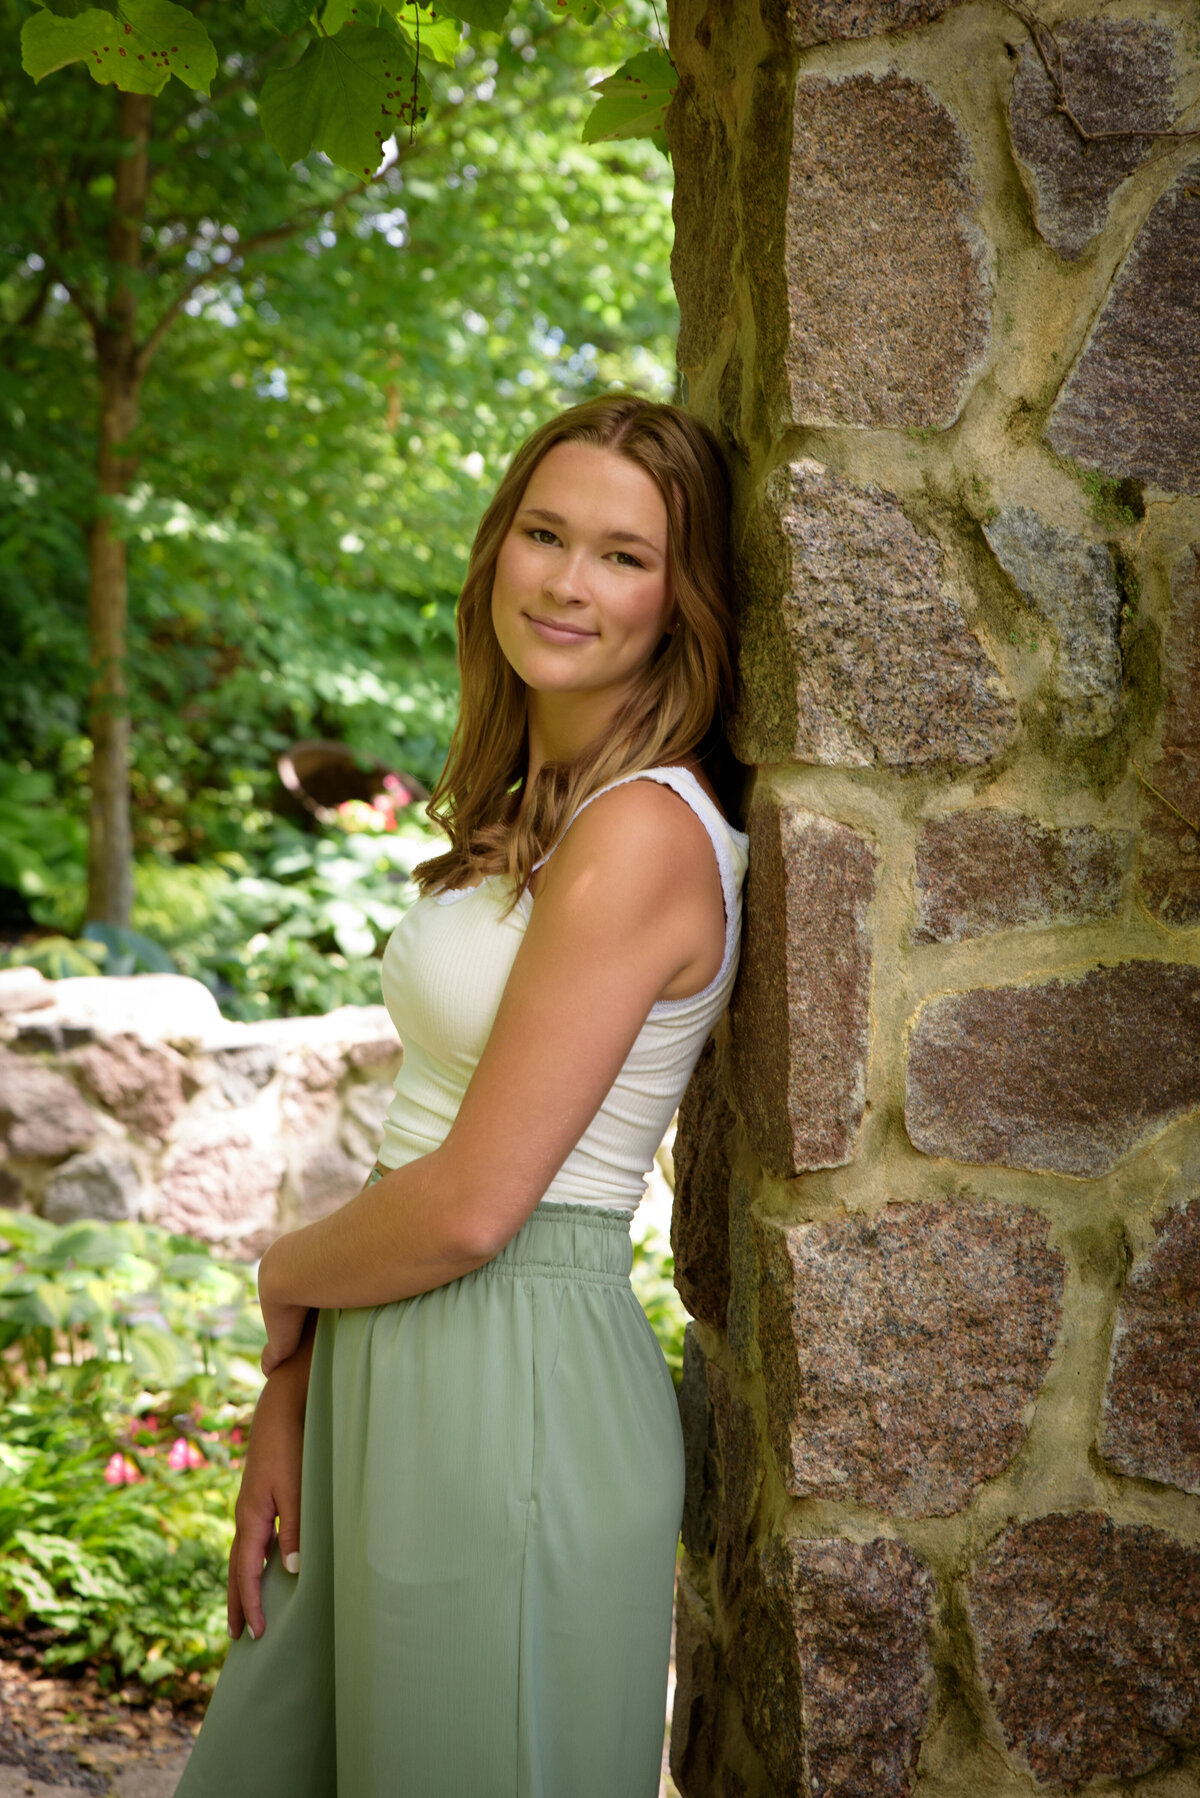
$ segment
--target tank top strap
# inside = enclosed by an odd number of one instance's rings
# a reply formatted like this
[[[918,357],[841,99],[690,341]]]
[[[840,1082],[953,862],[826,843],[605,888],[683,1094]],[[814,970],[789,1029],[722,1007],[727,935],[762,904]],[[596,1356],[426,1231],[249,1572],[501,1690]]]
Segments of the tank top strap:
[[[636,781],[647,780],[670,787],[690,808],[704,827],[710,839],[718,866],[722,889],[726,922],[725,947],[721,969],[711,986],[716,985],[723,976],[736,948],[740,921],[740,893],[747,862],[748,836],[729,824],[690,769],[671,765],[640,770],[610,782],[586,798],[571,817],[553,848],[535,864],[534,873],[549,860],[575,821],[588,806],[604,794]],[[659,1003],[685,1003],[689,1001]]]

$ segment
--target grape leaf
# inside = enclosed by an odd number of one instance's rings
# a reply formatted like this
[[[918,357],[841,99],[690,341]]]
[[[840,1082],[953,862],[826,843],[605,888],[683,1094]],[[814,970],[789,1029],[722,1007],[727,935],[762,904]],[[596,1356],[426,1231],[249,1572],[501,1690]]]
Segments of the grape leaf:
[[[445,0],[442,8],[444,12],[474,28],[496,31],[502,25],[511,8],[511,0]]]
[[[321,15],[321,25],[325,32],[331,36],[336,35],[348,22],[373,26],[378,24],[380,7],[379,0],[328,0]]]
[[[586,26],[593,24],[600,10],[599,0],[555,0],[555,10],[568,10],[578,22]]]
[[[409,0],[381,0],[383,4],[414,48],[419,41],[421,55],[430,57],[436,62],[452,66],[461,43],[461,31],[457,20],[451,17],[437,16],[431,7],[414,4]]]
[[[252,0],[252,10],[283,36],[290,36],[304,25],[314,10],[313,0]]]
[[[585,143],[624,138],[653,137],[662,132],[666,110],[677,86],[677,72],[668,55],[660,49],[649,49],[633,57],[612,75],[593,85],[592,91],[599,95],[596,105],[585,121],[582,136]]]
[[[43,8],[35,12],[25,21],[21,31],[22,63],[26,72],[36,81],[80,58],[99,54],[102,46],[111,42],[119,28],[109,13],[89,7],[73,18],[61,18]]]
[[[411,0],[382,0],[382,9],[394,22],[403,37],[415,50],[419,42],[421,57],[452,66],[461,41],[461,29],[456,19],[437,16],[428,5],[414,5]],[[328,0],[321,18],[323,29],[333,36],[348,22],[374,26],[380,22],[381,0]]]
[[[352,22],[333,37],[319,37],[293,66],[270,74],[259,97],[259,114],[268,139],[287,166],[301,159],[315,147],[338,165],[358,177],[367,177],[380,165],[382,141],[411,126],[414,62],[405,45],[390,32]]]
[[[101,10],[115,15],[117,11],[117,0],[41,0],[47,9],[58,17],[70,19],[87,10]]]
[[[98,84],[114,83],[121,91],[158,94],[173,73],[192,90],[207,93],[217,69],[217,55],[205,29],[192,13],[168,0],[121,0],[116,17],[93,6],[68,19],[42,9],[30,16],[22,31],[22,59],[25,70],[36,80],[76,60],[83,60]]]

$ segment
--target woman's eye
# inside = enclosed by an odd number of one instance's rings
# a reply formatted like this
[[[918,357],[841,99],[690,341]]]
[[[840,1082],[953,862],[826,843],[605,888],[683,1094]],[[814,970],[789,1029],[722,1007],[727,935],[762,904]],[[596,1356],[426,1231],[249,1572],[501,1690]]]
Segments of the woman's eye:
[[[641,569],[644,565],[640,560],[628,552],[619,551],[614,553],[616,558],[621,564]]]
[[[557,539],[552,531],[544,527],[533,527],[528,533],[532,540],[539,543],[556,543]]]

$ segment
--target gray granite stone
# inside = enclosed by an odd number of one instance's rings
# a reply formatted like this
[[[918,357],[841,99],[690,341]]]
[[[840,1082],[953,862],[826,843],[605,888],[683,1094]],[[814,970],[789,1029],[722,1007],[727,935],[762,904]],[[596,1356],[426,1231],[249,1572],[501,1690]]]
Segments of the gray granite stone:
[[[729,1196],[730,1174],[729,1145],[737,1120],[725,1092],[725,1072],[715,1044],[711,1039],[704,1048],[680,1106],[674,1149],[675,1186],[670,1229],[675,1285],[690,1314],[717,1329],[725,1328],[730,1292]]]
[[[790,41],[797,48],[802,49],[828,42],[869,37],[884,33],[914,29],[928,24],[956,5],[961,0],[782,0],[782,9],[788,24]],[[774,16],[781,0],[774,0],[774,4],[763,9]]]
[[[1200,1747],[1200,1551],[1157,1529],[1139,1525],[1120,1526],[1096,1511],[1046,1516],[1008,1529],[990,1549],[969,1586],[969,1606],[985,1684],[1008,1746],[1040,1781],[1068,1786],[1098,1778],[1126,1780],[1177,1763],[1179,1752]]]
[[[1103,1413],[1102,1453],[1121,1472],[1200,1493],[1200,1277],[1200,1199],[1160,1219],[1154,1250],[1133,1270],[1122,1294]]]
[[[759,1331],[771,1442],[785,1488],[797,1498],[848,1499],[901,1515],[946,1515],[962,1507],[982,1482],[1002,1471],[1025,1440],[1028,1410],[1046,1377],[1061,1321],[1063,1260],[1047,1243],[1047,1221],[1025,1208],[987,1203],[938,1203],[889,1204],[882,1213],[790,1228],[759,1222],[763,1271]]]
[[[842,1165],[852,1158],[863,1116],[870,1019],[871,948],[866,914],[874,893],[876,851],[854,830],[764,792],[755,798],[750,815],[751,847],[741,965],[732,1008],[732,1064],[735,1094],[754,1152],[773,1173],[789,1175],[808,1169]]]
[[[60,1161],[73,1152],[86,1147],[96,1135],[99,1120],[69,1079],[23,1055],[0,1049],[0,1135],[6,1140],[8,1151],[15,1159]]]
[[[1200,1106],[1200,967],[1144,960],[1097,968],[1085,974],[1020,986],[1000,986],[934,997],[922,1007],[911,1030],[905,1123],[914,1146],[930,1155],[1096,1178]]]
[[[277,1226],[277,1196],[284,1172],[283,1158],[274,1147],[255,1142],[236,1118],[224,1116],[178,1142],[169,1150],[160,1182],[160,1208],[156,1221],[166,1228],[237,1249]]]
[[[758,1424],[753,1410],[733,1388],[720,1367],[710,1362],[705,1369],[720,1458],[720,1503],[716,1541],[716,1566],[718,1586],[725,1610],[729,1613],[740,1595],[747,1552],[751,1542],[755,1511],[764,1476]]]
[[[111,1221],[135,1221],[142,1215],[146,1196],[141,1179],[134,1164],[116,1148],[106,1147],[92,1152],[73,1156],[56,1169],[46,1184],[42,1211],[51,1222],[63,1224],[81,1219]]]
[[[180,1115],[185,1101],[183,1076],[188,1067],[185,1059],[164,1045],[145,1042],[131,1033],[120,1033],[89,1045],[72,1057],[72,1063],[85,1087],[117,1118],[146,1137],[165,1138]]]
[[[1166,637],[1163,673],[1166,692],[1160,758],[1142,769],[1150,783],[1141,792],[1143,845],[1139,872],[1141,893],[1149,910],[1166,925],[1189,928],[1200,922],[1200,546],[1192,546],[1174,560],[1170,573],[1171,612]]]
[[[1178,494],[1200,494],[1200,357],[1197,353],[1196,319],[1200,304],[1200,160],[1184,168],[1153,208],[1115,278],[1095,324],[1053,408],[1046,434],[1053,449],[1114,476],[1133,477]]]
[[[737,755],[749,764],[797,760],[832,765],[913,767],[986,763],[1010,742],[1016,729],[1016,708],[986,650],[968,626],[960,604],[943,579],[941,548],[909,522],[894,495],[874,486],[858,487],[807,458],[779,468],[768,477],[742,545],[740,583],[745,599],[741,661],[743,700],[732,732]]]
[[[674,235],[671,262],[673,282],[680,309],[680,328],[675,354],[681,370],[701,366],[714,353],[733,303],[733,274],[738,242],[738,223],[731,188],[735,156],[713,98],[686,75],[680,83],[667,115],[667,131],[676,177],[673,194]]]
[[[681,1533],[686,1550],[700,1560],[710,1556],[716,1543],[720,1485],[715,1421],[707,1379],[707,1362],[692,1324],[685,1327],[682,1376],[677,1396],[685,1451],[685,1494]]]
[[[905,75],[805,76],[796,83],[784,253],[787,325],[786,404],[793,423],[868,426],[945,426],[954,421],[989,348],[990,312],[984,241],[976,221],[968,144],[956,120],[929,88]]]
[[[271,1043],[252,1043],[245,1046],[215,1050],[211,1057],[222,1093],[230,1105],[239,1108],[252,1104],[257,1094],[269,1084],[278,1065],[279,1055],[277,1048]]]
[[[1085,827],[1053,828],[1027,816],[999,810],[980,809],[955,813],[925,824],[918,839],[914,882],[917,916],[913,936],[916,943],[955,942],[1003,931],[1109,920],[1118,916],[1133,849],[1133,832],[1100,831]]]
[[[760,1753],[779,1798],[906,1798],[913,1786],[921,1739],[930,1718],[934,1676],[926,1639],[934,1596],[933,1580],[908,1547],[894,1540],[850,1541],[788,1538],[770,1542],[748,1577],[750,1601],[731,1650],[732,1669],[743,1696],[746,1730]]]
[[[1127,136],[1086,142],[1057,105],[1055,89],[1035,48],[1028,41],[1021,48],[1010,108],[1013,147],[1041,235],[1067,259],[1077,259],[1108,222],[1114,192],[1156,147],[1153,138],[1133,134],[1138,126],[1155,130],[1170,128],[1174,118],[1174,34],[1167,24],[1133,19],[1090,18],[1056,22],[1054,30],[1064,82],[1075,116],[1088,132],[1129,132]]]
[[[314,1221],[338,1209],[361,1191],[374,1159],[372,1149],[356,1155],[338,1143],[324,1143],[305,1154],[299,1173],[300,1204],[305,1221]]]
[[[1119,639],[1122,600],[1110,550],[1047,522],[1028,506],[1007,507],[982,528],[990,547],[1028,605],[1053,629],[1058,639],[1054,681],[1059,700],[1058,725],[1065,735],[1085,738],[1105,736],[1115,726],[1120,705],[1122,674]]]
[[[683,1798],[706,1798],[716,1790],[720,1714],[723,1694],[724,1666],[715,1637],[713,1617],[685,1571],[681,1571],[676,1581],[675,1632],[676,1683],[670,1733],[670,1770]]]

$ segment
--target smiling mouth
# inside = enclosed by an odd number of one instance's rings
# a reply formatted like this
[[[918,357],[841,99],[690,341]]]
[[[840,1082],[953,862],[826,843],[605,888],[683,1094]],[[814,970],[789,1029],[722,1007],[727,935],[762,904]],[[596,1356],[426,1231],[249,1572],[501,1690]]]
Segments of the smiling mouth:
[[[598,633],[584,628],[570,625],[531,614],[526,614],[527,620],[538,634],[548,641],[563,644],[574,644],[593,639]]]

